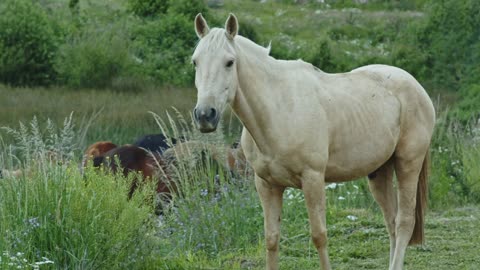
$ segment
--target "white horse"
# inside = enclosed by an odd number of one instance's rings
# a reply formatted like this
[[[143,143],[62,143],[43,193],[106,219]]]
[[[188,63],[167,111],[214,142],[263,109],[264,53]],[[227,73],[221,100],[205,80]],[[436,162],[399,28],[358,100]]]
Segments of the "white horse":
[[[368,175],[370,189],[383,212],[390,239],[390,269],[402,269],[407,244],[423,243],[424,212],[426,205],[428,152],[435,121],[433,104],[422,86],[407,72],[398,68],[384,65],[372,65],[359,68],[347,73],[327,74],[310,64],[299,60],[292,61],[278,60],[269,55],[269,48],[264,48],[239,35],[237,18],[232,14],[227,18],[225,29],[209,28],[204,18],[199,13],[195,19],[195,29],[200,40],[192,57],[196,70],[195,82],[199,97],[193,114],[198,129],[203,132],[211,132],[215,130],[224,108],[229,104],[244,126],[241,141],[245,156],[255,171],[255,183],[265,216],[266,264],[268,269],[278,269],[278,260],[282,196],[286,186],[303,189],[310,222],[312,239],[320,257],[320,263],[323,269],[331,269],[327,251],[327,243],[325,183],[351,180]],[[397,195],[394,191],[393,174],[394,170],[397,177]]]

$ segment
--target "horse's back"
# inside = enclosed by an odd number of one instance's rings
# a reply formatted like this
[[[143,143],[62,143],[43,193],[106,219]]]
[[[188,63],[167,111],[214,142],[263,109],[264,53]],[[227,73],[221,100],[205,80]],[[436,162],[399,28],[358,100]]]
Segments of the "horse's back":
[[[431,137],[431,133],[435,122],[435,112],[432,101],[425,90],[415,78],[405,70],[396,67],[385,65],[369,65],[351,71],[354,73],[360,73],[375,80],[379,80],[384,85],[385,89],[393,94],[399,101],[401,105],[401,109],[400,122],[402,126],[402,130],[408,130],[413,128],[424,129],[426,137]]]
[[[395,67],[383,65],[369,65],[341,74],[331,74],[328,82],[332,101],[322,103],[328,116],[329,136],[329,159],[326,172],[327,180],[336,181],[347,180],[365,175],[379,167],[389,159],[395,152],[399,143],[406,138],[405,134],[413,130],[418,134],[429,140],[433,127],[434,117],[433,106],[430,99],[423,88],[408,72]]]
[[[157,152],[161,154],[167,149],[170,148],[169,141],[170,139],[172,143],[173,144],[177,143],[175,138],[168,139],[164,134],[158,133],[160,134],[151,134],[140,137],[132,144],[139,147],[140,147],[152,152]]]
[[[392,66],[376,64],[377,65],[369,65],[357,68],[349,72],[352,74],[358,74],[378,83],[378,84],[383,86],[385,90],[394,94],[404,106],[411,103],[418,101],[420,106],[418,108],[434,113],[433,105],[426,91],[412,75],[406,71],[400,68]],[[411,100],[410,98],[415,98],[415,100]]]

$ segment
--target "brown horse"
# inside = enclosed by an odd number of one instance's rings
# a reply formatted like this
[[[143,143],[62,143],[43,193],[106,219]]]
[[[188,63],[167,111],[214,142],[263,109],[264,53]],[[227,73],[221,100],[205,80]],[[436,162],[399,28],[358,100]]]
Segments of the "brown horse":
[[[82,167],[86,167],[88,162],[94,159],[94,158],[102,155],[113,149],[117,148],[117,145],[109,141],[99,141],[89,146],[85,151],[82,163]]]
[[[173,185],[170,181],[170,176],[166,172],[168,167],[161,156],[134,145],[129,145],[117,146],[111,142],[104,141],[95,143],[88,147],[85,153],[84,163],[81,165],[86,166],[88,162],[92,162],[94,167],[98,167],[102,166],[110,171],[114,173],[121,172],[126,178],[129,173],[135,172],[140,175],[140,179],[136,176],[132,182],[127,196],[131,198],[133,194],[140,184],[145,181],[157,181],[156,188],[157,193],[169,194]]]

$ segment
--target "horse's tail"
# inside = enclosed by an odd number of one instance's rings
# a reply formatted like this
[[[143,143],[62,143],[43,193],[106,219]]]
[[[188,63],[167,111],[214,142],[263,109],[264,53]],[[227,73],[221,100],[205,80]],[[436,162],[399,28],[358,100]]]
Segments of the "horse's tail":
[[[413,232],[410,240],[408,245],[420,244],[424,244],[424,218],[427,206],[428,192],[428,187],[429,165],[429,151],[427,151],[423,163],[421,171],[419,175],[419,179],[417,189],[416,199],[415,220],[415,224]]]

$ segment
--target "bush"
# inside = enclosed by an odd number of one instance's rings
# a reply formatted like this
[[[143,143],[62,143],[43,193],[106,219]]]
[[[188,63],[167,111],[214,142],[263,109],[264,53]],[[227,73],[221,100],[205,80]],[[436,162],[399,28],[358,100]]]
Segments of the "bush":
[[[172,14],[184,15],[187,19],[191,21],[191,25],[192,24],[195,17],[198,13],[202,13],[204,17],[208,16],[208,7],[204,2],[203,0],[170,0],[169,5],[168,12]]]
[[[420,28],[417,36],[419,47],[425,53],[429,72],[424,78],[434,80],[436,86],[452,90],[458,91],[464,82],[471,83],[480,80],[480,75],[478,67],[478,63],[480,60],[480,41],[478,37],[480,36],[480,17],[478,13],[480,9],[480,1],[472,0],[457,1],[455,0],[446,0],[442,1],[432,1],[427,22]]]
[[[128,6],[129,10],[133,12],[136,15],[142,17],[150,17],[156,15],[165,13],[167,11],[168,7],[169,0],[129,0],[128,2]]]
[[[182,15],[172,13],[168,13],[160,18],[153,20],[146,21],[138,26],[133,32],[133,43],[132,45],[135,55],[140,61],[141,72],[147,75],[154,80],[162,84],[183,85],[193,85],[193,80],[194,70],[190,62],[191,55],[197,41],[197,38],[193,31],[192,20]]]
[[[198,0],[129,0],[128,2],[129,10],[133,12],[136,15],[142,17],[151,17],[168,13],[173,13],[187,16],[189,19],[193,20],[197,14],[201,12],[205,15],[208,11],[208,8],[204,1]]]
[[[0,5],[0,47],[0,81],[8,84],[17,85],[48,85],[55,81],[56,73],[54,67],[54,60],[60,38],[58,26],[52,19],[48,17],[42,7],[32,1],[19,0],[21,1],[8,0]]]
[[[407,71],[415,77],[419,78],[427,72],[426,64],[426,60],[427,56],[420,51],[415,46],[408,44],[397,44],[394,48],[391,56],[391,60],[393,65],[401,68]]]
[[[108,28],[97,30],[86,29],[81,33],[74,37],[60,48],[60,52],[56,60],[56,69],[59,75],[60,82],[74,88],[110,88],[119,77],[124,76],[129,77],[136,76],[133,73],[134,62],[129,52],[128,43],[128,36],[117,30]],[[93,28],[96,26],[89,26],[85,28]]]
[[[456,105],[454,109],[449,112],[449,117],[452,118],[457,119],[464,124],[471,122],[475,123],[480,120],[480,84],[473,84],[462,88],[459,94],[462,98]]]
[[[308,44],[303,46],[294,46],[296,47],[289,46],[288,41],[284,41],[280,43],[273,43],[272,48],[271,55],[278,59],[302,59],[307,62],[319,68],[323,71],[328,72],[339,72],[344,70],[345,66],[344,61],[339,61],[338,56],[334,56],[329,40],[315,40]]]
[[[109,175],[88,168],[84,175],[80,174],[74,154],[75,149],[74,145],[80,135],[69,116],[61,129],[48,120],[45,127],[34,118],[28,125],[20,125],[19,129],[6,128],[7,132],[14,137],[17,144],[0,148],[0,157],[19,158],[24,166],[24,175],[17,179],[9,178],[0,180],[0,246],[2,250],[0,254],[0,269],[39,269],[39,264],[54,264],[41,269],[153,269],[154,262],[158,263],[155,249],[153,232],[155,228],[152,219],[153,206],[149,202],[153,189],[152,185],[138,191],[131,200],[126,199],[130,181],[121,176]],[[4,149],[13,149],[7,154]]]

